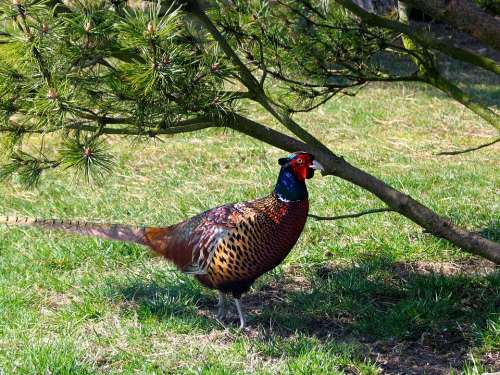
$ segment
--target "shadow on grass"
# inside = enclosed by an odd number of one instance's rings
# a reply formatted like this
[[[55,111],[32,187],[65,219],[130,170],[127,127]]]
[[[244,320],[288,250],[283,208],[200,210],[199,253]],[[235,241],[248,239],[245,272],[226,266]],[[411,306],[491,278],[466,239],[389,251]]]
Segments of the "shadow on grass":
[[[137,314],[139,319],[143,321],[154,319],[167,324],[167,328],[173,329],[178,332],[191,331],[195,329],[207,330],[213,328],[216,323],[207,310],[215,305],[215,299],[211,298],[201,285],[195,279],[183,275],[174,270],[164,273],[156,272],[146,281],[136,276],[120,280],[110,280],[108,284],[107,297],[114,302],[118,302],[125,311],[134,310]]]
[[[274,275],[267,285],[263,285],[259,293],[252,294],[245,299],[246,305],[252,307],[255,321],[265,330],[265,335],[289,336],[299,332],[326,342],[333,340],[363,343],[367,355],[389,373],[449,373],[450,368],[461,368],[472,348],[482,346],[490,322],[498,319],[500,308],[500,271],[488,262],[472,261],[460,264],[419,262],[401,263],[382,256],[369,256],[349,265],[332,263],[310,268],[301,274]],[[489,369],[499,368],[500,363],[484,364]]]
[[[467,93],[477,99],[483,104],[489,107],[497,107],[500,100],[500,80],[499,76],[491,72],[442,56],[441,55],[440,60],[442,74],[453,83],[459,85]],[[415,71],[415,66],[405,58],[398,59],[392,56],[379,55],[376,61],[381,67],[394,74],[405,75],[410,75]],[[410,84],[413,89],[427,94],[431,86],[423,83],[414,83]],[[447,94],[435,89],[431,95],[440,98],[450,98]],[[386,84],[387,88],[391,85]]]
[[[481,80],[475,76],[478,74],[476,69],[467,69],[459,72],[453,72],[449,77],[451,82],[456,85],[458,84],[462,90],[485,106],[496,108],[498,105],[500,98],[500,90],[499,86],[500,82],[498,78],[487,75],[483,75]],[[412,89],[429,96],[436,97],[440,99],[451,99],[448,95],[443,92],[433,88],[429,84],[421,83],[410,84]]]
[[[427,363],[426,373],[444,373],[451,367],[459,368],[463,364],[470,349],[481,345],[482,333],[500,310],[500,272],[490,263],[473,261],[461,264],[420,262],[400,263],[383,256],[367,256],[349,264],[331,263],[306,267],[289,267],[286,271],[276,270],[265,276],[243,300],[249,319],[250,327],[247,334],[259,340],[276,339],[287,339],[298,334],[327,343],[332,341],[361,343],[366,349],[366,356],[378,363],[387,371],[400,371],[410,373],[407,366],[416,365],[421,374],[419,363]],[[169,275],[157,274],[148,282],[132,279],[112,286],[111,298],[124,301],[127,308],[135,308],[140,319],[154,318],[186,333],[196,328],[208,332],[214,329],[223,329],[215,320],[215,295],[208,295],[196,281],[184,276],[174,276],[174,271]],[[236,317],[234,312],[227,325],[236,327]]]
[[[262,309],[257,315],[260,322],[269,324],[270,319],[275,322],[277,327],[283,327],[288,331],[300,330],[320,337],[335,335],[340,336],[351,335],[362,336],[368,339],[390,338],[419,339],[426,333],[447,332],[445,336],[466,334],[463,327],[484,323],[490,315],[498,311],[500,304],[500,273],[487,263],[472,263],[459,265],[436,263],[396,263],[386,257],[372,256],[349,265],[330,264],[310,268],[297,280],[292,276],[283,275],[273,278],[268,284],[261,287],[261,292],[252,294],[245,299],[245,303],[251,306],[261,305]],[[305,287],[296,289],[302,282]]]

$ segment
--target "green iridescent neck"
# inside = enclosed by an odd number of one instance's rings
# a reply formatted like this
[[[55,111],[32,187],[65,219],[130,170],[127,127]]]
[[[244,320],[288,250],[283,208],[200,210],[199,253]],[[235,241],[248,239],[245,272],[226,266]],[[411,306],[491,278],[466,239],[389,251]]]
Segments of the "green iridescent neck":
[[[290,170],[289,168],[281,168],[281,169],[274,191],[280,199],[287,201],[300,201],[306,199],[308,196],[306,185],[304,181],[300,181]]]

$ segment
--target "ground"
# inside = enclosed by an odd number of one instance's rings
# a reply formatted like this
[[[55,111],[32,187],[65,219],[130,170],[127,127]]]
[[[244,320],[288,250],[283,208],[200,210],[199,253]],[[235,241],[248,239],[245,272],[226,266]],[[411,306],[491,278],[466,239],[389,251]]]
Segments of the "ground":
[[[215,321],[216,295],[139,246],[20,228],[0,228],[0,368],[3,373],[50,373],[54,374],[141,373],[233,374],[241,373],[326,374],[477,374],[500,369],[500,271],[490,263],[464,253],[447,242],[423,233],[421,228],[395,213],[380,213],[353,219],[329,222],[309,221],[299,242],[282,266],[260,279],[243,301],[249,315],[249,330],[238,331],[235,310],[225,324]],[[500,181],[499,145],[457,156],[435,156],[435,152],[471,147],[495,138],[496,131],[464,108],[426,86],[409,84],[371,85],[356,96],[336,99],[313,113],[298,115],[296,119],[343,157],[419,200],[455,222],[496,240],[500,238],[498,196]],[[277,159],[284,153],[229,130],[210,130],[166,138],[161,142],[137,142],[109,139],[119,166],[102,186],[87,186],[67,171],[52,171],[37,190],[26,191],[15,182],[0,184],[0,213],[42,217],[74,218],[134,224],[169,225],[219,204],[261,197],[271,190],[278,172]],[[312,214],[336,215],[383,206],[374,196],[338,178],[317,176],[309,182]],[[499,84],[488,80],[488,84],[473,82],[470,88],[490,103],[500,103]],[[246,114],[276,127],[275,123],[255,107],[248,106]]]

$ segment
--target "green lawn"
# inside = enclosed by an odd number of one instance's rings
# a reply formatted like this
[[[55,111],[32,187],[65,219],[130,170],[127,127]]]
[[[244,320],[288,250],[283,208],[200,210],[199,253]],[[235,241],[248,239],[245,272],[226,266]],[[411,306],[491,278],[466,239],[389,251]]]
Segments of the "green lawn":
[[[308,222],[300,241],[282,266],[259,280],[243,301],[249,313],[249,330],[238,332],[235,311],[225,327],[214,320],[216,295],[138,246],[21,228],[0,227],[0,373],[74,374],[115,373],[184,373],[193,374],[284,373],[297,374],[458,373],[476,374],[500,369],[500,272],[490,264],[465,254],[446,242],[422,233],[422,229],[395,213],[384,213],[334,222]],[[500,145],[458,156],[436,157],[435,152],[479,145],[495,137],[495,130],[462,107],[423,86],[400,84],[370,87],[354,98],[338,98],[319,110],[296,118],[340,155],[462,225],[481,231],[498,240],[500,233],[499,187],[500,183]],[[37,190],[25,191],[16,183],[0,185],[0,214],[81,219],[166,226],[223,203],[252,199],[269,193],[278,173],[277,159],[284,153],[229,130],[209,130],[165,139],[155,144],[110,139],[119,166],[103,187],[88,187],[65,171],[50,172]],[[317,177],[309,182],[312,214],[335,215],[383,206],[369,193],[334,177]],[[476,85],[472,88],[489,100],[499,102],[499,85]],[[249,107],[246,114],[270,124],[276,125],[255,107]]]

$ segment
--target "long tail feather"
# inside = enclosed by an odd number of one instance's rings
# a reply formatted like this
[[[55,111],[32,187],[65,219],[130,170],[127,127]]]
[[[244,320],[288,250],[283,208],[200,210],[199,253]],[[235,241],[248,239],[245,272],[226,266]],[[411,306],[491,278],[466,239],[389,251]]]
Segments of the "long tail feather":
[[[97,237],[106,239],[137,243],[146,245],[145,232],[145,228],[118,224],[104,224],[70,220],[47,219],[23,218],[12,216],[0,216],[0,224],[23,226],[30,226],[39,227],[45,229],[55,229],[87,236]]]

